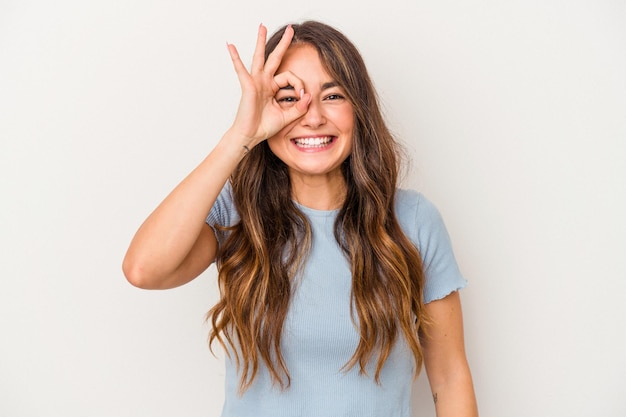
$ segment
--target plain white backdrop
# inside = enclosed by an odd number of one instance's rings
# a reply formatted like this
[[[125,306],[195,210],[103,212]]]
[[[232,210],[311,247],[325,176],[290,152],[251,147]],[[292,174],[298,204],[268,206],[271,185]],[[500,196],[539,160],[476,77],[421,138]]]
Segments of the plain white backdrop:
[[[251,55],[258,24],[264,22],[272,31],[284,23],[313,18],[335,25],[356,43],[366,59],[392,128],[406,145],[412,160],[403,184],[423,191],[442,210],[462,269],[471,285],[463,292],[467,347],[482,417],[626,416],[623,379],[626,374],[626,219],[626,3],[620,0],[398,1],[318,2],[126,0],[86,1],[0,0],[0,417],[126,417],[219,416],[223,397],[223,357],[214,358],[207,349],[204,315],[217,299],[214,268],[187,286],[164,292],[141,291],[128,285],[121,272],[121,260],[135,230],[154,207],[210,150],[233,119],[240,91],[224,44],[234,42],[244,57]],[[414,416],[434,416],[425,376],[415,384]]]

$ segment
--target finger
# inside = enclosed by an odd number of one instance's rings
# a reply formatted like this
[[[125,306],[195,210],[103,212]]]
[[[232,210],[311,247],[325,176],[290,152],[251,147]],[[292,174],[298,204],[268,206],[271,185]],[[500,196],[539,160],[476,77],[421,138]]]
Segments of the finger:
[[[246,84],[249,78],[249,74],[246,67],[242,61],[238,52],[234,44],[226,44],[236,73],[241,85]]]
[[[259,27],[258,31],[256,44],[251,67],[251,74],[257,73],[263,70],[264,65],[265,61],[265,46],[267,34],[267,29],[262,23]]]
[[[245,67],[235,46],[235,45],[231,44],[227,44],[228,51],[234,66],[236,72],[239,74],[242,70],[247,73],[247,69]]]
[[[280,88],[284,88],[290,86],[298,93],[302,90],[304,90],[304,86],[303,81],[290,71],[285,71],[274,76],[275,90],[277,92]]]
[[[299,118],[302,115],[307,111],[312,98],[311,94],[307,93],[306,94],[303,88],[301,91],[300,89],[300,99],[296,104],[294,107],[297,109],[300,114]]]
[[[287,125],[301,117],[307,112],[312,96],[309,94],[304,92],[304,90],[300,90],[299,94],[300,98],[295,105],[284,110],[284,119]]]
[[[283,34],[280,41],[276,47],[269,55],[267,60],[265,64],[265,71],[271,74],[274,74],[278,68],[283,58],[285,53],[291,44],[294,34],[294,30],[291,25],[288,25]]]
[[[311,99],[311,94],[305,93],[303,81],[290,71],[285,71],[275,76],[274,81],[276,85],[276,92],[279,89],[288,87],[294,90],[294,93],[298,96],[298,100],[295,105],[284,109],[284,118],[286,123],[288,124],[302,116],[308,109]]]

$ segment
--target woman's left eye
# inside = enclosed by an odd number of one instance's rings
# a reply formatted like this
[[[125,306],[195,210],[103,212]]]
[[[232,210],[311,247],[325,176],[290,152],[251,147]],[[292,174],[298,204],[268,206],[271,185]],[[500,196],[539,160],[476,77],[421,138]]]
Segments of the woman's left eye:
[[[338,94],[331,94],[327,96],[326,95],[326,100],[339,100],[345,98],[342,95]]]

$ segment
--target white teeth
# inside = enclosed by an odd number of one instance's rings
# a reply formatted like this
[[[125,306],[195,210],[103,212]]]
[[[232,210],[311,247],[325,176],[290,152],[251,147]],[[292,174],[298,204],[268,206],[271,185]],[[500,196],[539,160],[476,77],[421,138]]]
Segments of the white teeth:
[[[330,137],[326,137],[320,138],[321,137],[311,138],[298,138],[294,140],[296,145],[302,147],[321,147],[326,145],[332,141],[332,137],[328,136]]]

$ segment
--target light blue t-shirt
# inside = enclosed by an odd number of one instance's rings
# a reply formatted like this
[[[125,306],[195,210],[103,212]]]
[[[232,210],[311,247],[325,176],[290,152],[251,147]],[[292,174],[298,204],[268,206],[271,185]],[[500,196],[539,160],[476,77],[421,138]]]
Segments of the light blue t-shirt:
[[[413,355],[403,338],[399,338],[382,370],[379,385],[374,380],[374,362],[368,370],[368,375],[359,375],[358,365],[347,371],[341,370],[354,353],[359,342],[359,333],[351,318],[351,272],[347,261],[334,237],[334,222],[339,210],[321,211],[298,206],[307,217],[312,228],[312,248],[301,277],[294,289],[292,301],[283,329],[281,348],[291,379],[291,384],[285,391],[272,383],[269,373],[263,363],[259,363],[259,371],[251,387],[242,396],[238,392],[240,378],[234,361],[226,360],[225,401],[221,417],[410,417],[411,388],[415,371]],[[438,210],[422,194],[408,190],[398,190],[396,200],[396,214],[405,233],[418,248],[423,260],[426,277],[424,292],[425,303],[442,298],[466,285],[455,260],[448,234]],[[228,183],[218,198],[207,219],[208,225],[234,225],[240,220],[232,202],[231,189]],[[227,236],[216,229],[217,242],[222,243]]]

